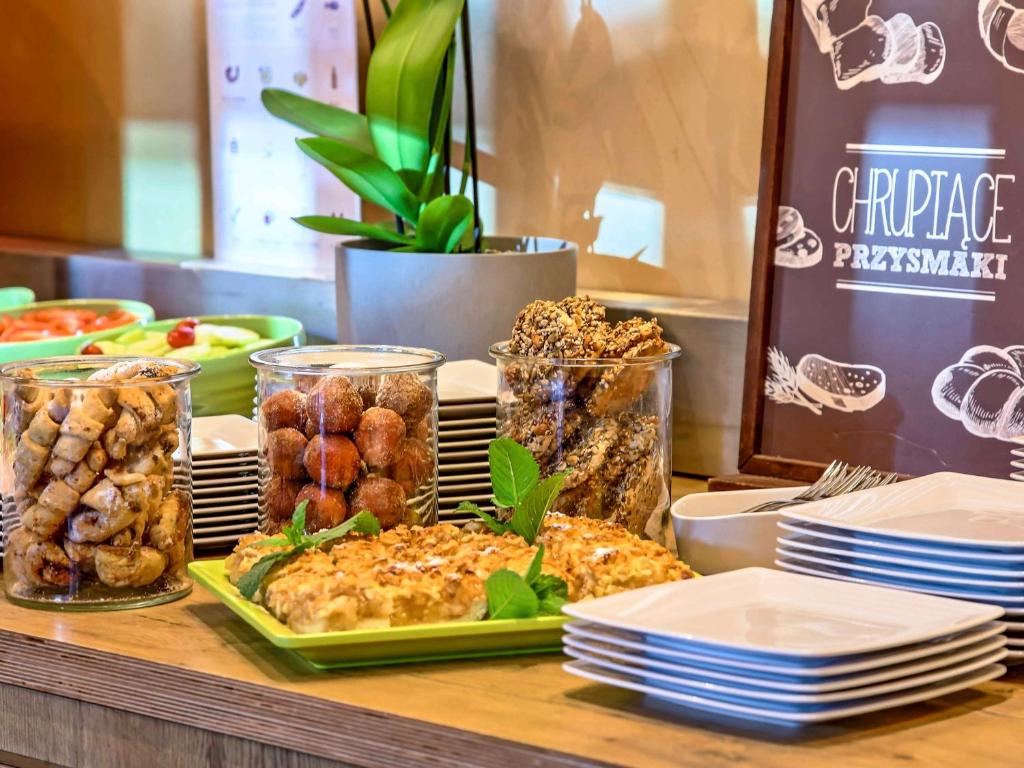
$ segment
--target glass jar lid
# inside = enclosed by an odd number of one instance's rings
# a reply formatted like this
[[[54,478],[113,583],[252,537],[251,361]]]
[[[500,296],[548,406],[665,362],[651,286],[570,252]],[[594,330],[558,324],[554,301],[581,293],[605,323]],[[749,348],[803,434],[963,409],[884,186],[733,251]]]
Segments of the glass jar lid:
[[[251,364],[259,370],[270,369],[288,373],[317,374],[342,371],[360,375],[376,375],[425,372],[436,369],[445,362],[445,356],[433,350],[409,347],[376,345],[323,345],[273,349],[253,353],[250,357]]]
[[[79,355],[75,356],[43,358],[7,363],[0,367],[0,380],[12,382],[17,385],[52,387],[93,387],[97,388],[147,386],[158,384],[175,384],[190,378],[201,371],[201,365],[192,361],[179,359],[124,356]],[[89,376],[114,365],[126,363],[151,363],[155,368],[126,381],[90,380]]]

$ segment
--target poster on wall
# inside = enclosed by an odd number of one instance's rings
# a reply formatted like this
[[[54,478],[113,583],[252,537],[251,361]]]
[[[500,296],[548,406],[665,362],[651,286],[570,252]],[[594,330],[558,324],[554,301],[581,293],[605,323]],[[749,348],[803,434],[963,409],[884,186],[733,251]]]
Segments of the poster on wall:
[[[358,110],[358,77],[356,16],[353,0],[207,0],[208,68],[215,255],[217,262],[280,269],[283,264],[295,272],[313,272],[332,261],[337,238],[320,235],[294,224],[292,217],[314,213],[359,217],[359,199],[332,176],[303,155],[294,143],[301,131],[269,115],[259,98],[263,87],[281,88],[350,109]]]
[[[777,0],[773,20],[740,467],[747,472],[808,480],[833,458],[913,475],[949,470],[1024,481],[1024,136],[1018,121],[1024,110],[1024,0]]]

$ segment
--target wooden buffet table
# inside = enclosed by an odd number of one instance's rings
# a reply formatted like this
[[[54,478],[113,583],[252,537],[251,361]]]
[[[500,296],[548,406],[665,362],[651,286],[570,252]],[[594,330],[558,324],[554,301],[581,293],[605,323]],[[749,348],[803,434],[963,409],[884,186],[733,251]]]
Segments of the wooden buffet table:
[[[192,596],[174,603],[145,610],[87,614],[50,613],[24,609],[0,601],[0,765],[137,766],[168,768],[207,766],[466,766],[615,765],[790,768],[919,765],[931,768],[1024,765],[1024,672],[933,702],[801,731],[771,729],[669,709],[628,692],[591,684],[562,672],[558,655],[428,664],[327,673],[316,673],[285,652],[274,649],[199,587]]]

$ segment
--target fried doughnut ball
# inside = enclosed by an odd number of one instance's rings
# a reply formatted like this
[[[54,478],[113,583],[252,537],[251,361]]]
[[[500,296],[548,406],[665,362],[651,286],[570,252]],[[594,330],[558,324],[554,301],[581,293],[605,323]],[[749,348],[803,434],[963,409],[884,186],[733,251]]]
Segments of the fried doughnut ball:
[[[426,442],[430,433],[430,421],[429,417],[424,417],[412,427],[409,428],[406,435]]]
[[[406,516],[406,494],[400,485],[391,479],[369,475],[358,482],[350,498],[349,506],[353,515],[365,510],[372,513],[378,520],[383,528],[392,528],[402,523]]]
[[[345,489],[358,477],[361,467],[360,455],[355,445],[346,437],[339,435],[315,435],[310,439],[305,451],[303,463],[310,479],[320,486],[328,486],[334,488]]]
[[[389,477],[401,485],[407,496],[411,496],[430,476],[435,464],[428,445],[422,440],[411,437],[405,439],[399,447],[396,458],[389,470]]]
[[[356,388],[360,395],[363,402],[363,406],[364,410],[371,408],[376,404],[376,398],[378,382],[376,378],[368,378],[360,382]]]
[[[282,428],[289,427],[300,431],[304,431],[305,421],[306,396],[301,392],[294,390],[285,390],[274,393],[263,402],[260,409],[265,421],[267,430],[276,430]]]
[[[273,476],[265,488],[261,499],[265,511],[272,520],[290,520],[297,502],[296,498],[302,488],[302,481],[288,480],[279,476]]]
[[[430,388],[421,382],[415,374],[404,373],[385,376],[379,385],[376,401],[377,406],[391,409],[400,415],[409,426],[414,426],[427,414],[433,403],[433,394]]]
[[[357,427],[363,408],[363,400],[348,378],[340,375],[324,376],[309,393],[306,404],[307,426],[307,433],[329,433],[333,434],[353,431]]]
[[[295,428],[286,427],[270,432],[267,437],[267,458],[273,474],[286,479],[302,478],[305,473],[303,467],[304,453],[307,447],[307,438]]]
[[[372,407],[364,412],[353,437],[363,459],[370,468],[382,468],[394,463],[399,448],[406,435],[406,424],[399,415],[388,408]]]
[[[327,487],[321,487],[313,482],[303,486],[296,499],[296,504],[307,501],[308,505],[306,509],[306,530],[311,533],[336,526],[345,520],[348,514],[349,508],[343,491]]]

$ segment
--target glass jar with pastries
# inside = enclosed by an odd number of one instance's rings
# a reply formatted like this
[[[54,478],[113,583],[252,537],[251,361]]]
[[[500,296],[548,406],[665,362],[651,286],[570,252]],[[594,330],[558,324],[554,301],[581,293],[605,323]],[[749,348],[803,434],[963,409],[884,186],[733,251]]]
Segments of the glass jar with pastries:
[[[565,480],[553,510],[569,515],[610,520],[639,535],[647,534],[660,539],[664,516],[671,502],[672,361],[681,354],[678,346],[665,342],[656,319],[634,318],[614,324],[606,320],[604,306],[589,298],[574,296],[558,301],[534,301],[517,315],[511,339],[493,345],[489,351],[498,364],[498,433],[527,447],[540,465],[543,476],[564,472]]]
[[[94,610],[136,607],[164,602],[188,594],[193,584],[186,571],[192,554],[191,533],[190,380],[200,369],[196,363],[172,359],[83,356],[12,362],[0,367],[4,418],[2,474],[4,575],[5,592],[12,602],[35,607]]]
[[[401,524],[433,525],[437,520],[437,409],[436,374],[445,357],[431,350],[386,346],[331,345],[269,350],[256,353],[249,358],[258,371],[260,526],[264,533],[275,533],[291,519],[295,506],[306,501],[306,527],[308,532],[332,528],[363,509],[373,513],[385,529]]]

